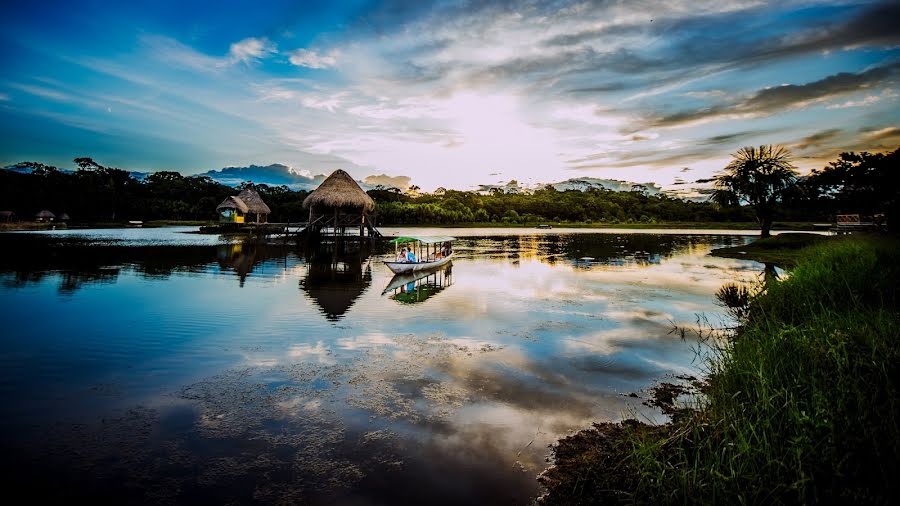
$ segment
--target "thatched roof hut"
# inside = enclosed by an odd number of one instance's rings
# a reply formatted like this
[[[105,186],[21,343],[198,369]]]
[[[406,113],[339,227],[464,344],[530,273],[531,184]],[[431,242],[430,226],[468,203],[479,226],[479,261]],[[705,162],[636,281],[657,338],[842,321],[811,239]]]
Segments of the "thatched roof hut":
[[[325,229],[331,229],[335,235],[343,235],[345,228],[352,228],[359,227],[360,238],[364,236],[365,230],[369,230],[370,236],[380,236],[371,219],[366,216],[375,209],[375,203],[371,197],[365,193],[353,178],[346,172],[342,170],[336,170],[327,178],[304,200],[303,206],[309,209],[309,223],[320,230]]]
[[[67,213],[63,212],[62,214],[58,216],[58,219],[61,221],[68,221],[70,220],[70,216]]]
[[[242,200],[234,196],[228,196],[215,210],[220,211],[227,209],[239,210],[242,213],[246,214],[250,210],[246,203]]]
[[[256,214],[263,214],[267,215],[271,213],[270,209],[255,190],[248,188],[246,188],[238,194],[237,198],[244,202],[248,208],[248,212]]]
[[[360,209],[367,213],[374,210],[375,204],[372,198],[364,192],[354,179],[346,172],[339,169],[334,172],[319,185],[303,202],[304,209],[317,207],[326,208],[350,208]]]
[[[256,191],[249,188],[245,188],[236,196],[229,196],[222,203],[217,206],[216,211],[220,213],[220,221],[224,222],[243,223],[247,222],[266,223],[268,214],[272,212]]]
[[[36,221],[52,221],[56,218],[55,214],[48,210],[42,210],[35,215]]]
[[[0,211],[0,221],[13,221],[16,217],[15,213],[11,211]]]

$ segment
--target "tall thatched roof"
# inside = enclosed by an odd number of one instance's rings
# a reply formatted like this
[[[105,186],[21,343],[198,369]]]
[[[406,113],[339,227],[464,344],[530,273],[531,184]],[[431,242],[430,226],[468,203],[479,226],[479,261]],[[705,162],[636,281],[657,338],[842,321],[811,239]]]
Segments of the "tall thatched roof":
[[[55,218],[55,217],[54,213],[53,213],[48,210],[42,210],[35,215],[36,218],[41,218],[46,219],[51,218]]]
[[[223,202],[217,206],[216,211],[224,209],[235,209],[245,213],[271,214],[271,210],[265,203],[256,191],[248,188],[243,190],[236,196],[229,196]]]
[[[66,221],[70,220],[70,218],[68,214],[64,212],[57,218],[62,221]]]
[[[249,208],[245,202],[239,198],[234,196],[228,196],[222,203],[217,206],[216,211],[220,211],[224,209],[235,209],[240,211],[243,213],[248,213]]]
[[[334,172],[319,185],[302,203],[305,208],[312,206],[362,208],[367,212],[375,209],[375,202],[367,195],[347,172],[339,169]]]
[[[237,197],[239,199],[245,203],[251,213],[267,214],[272,213],[270,209],[265,203],[256,191],[248,188],[246,188],[239,193]]]

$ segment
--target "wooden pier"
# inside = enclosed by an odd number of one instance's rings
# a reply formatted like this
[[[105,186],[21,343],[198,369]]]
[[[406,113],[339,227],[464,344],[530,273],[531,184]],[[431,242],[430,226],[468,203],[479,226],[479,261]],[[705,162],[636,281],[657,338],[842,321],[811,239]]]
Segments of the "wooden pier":
[[[240,224],[234,223],[222,223],[211,226],[200,227],[200,233],[245,235],[263,240],[281,238],[286,239],[319,238],[338,238],[375,240],[383,237],[376,227],[372,216],[367,215],[361,218],[357,216],[337,215],[328,217],[320,216],[311,222],[261,223]]]

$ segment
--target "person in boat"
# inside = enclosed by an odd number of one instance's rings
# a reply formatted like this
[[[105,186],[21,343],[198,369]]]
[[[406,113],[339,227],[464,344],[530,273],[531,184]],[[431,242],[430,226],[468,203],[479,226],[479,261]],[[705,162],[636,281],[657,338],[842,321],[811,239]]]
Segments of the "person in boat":
[[[452,253],[452,249],[450,241],[445,241],[443,245],[440,253],[442,257],[446,257]]]
[[[407,254],[407,261],[411,263],[415,263],[419,262],[411,248]]]
[[[407,252],[406,248],[402,248],[404,249],[401,249],[397,256],[396,261],[397,262],[407,262]]]

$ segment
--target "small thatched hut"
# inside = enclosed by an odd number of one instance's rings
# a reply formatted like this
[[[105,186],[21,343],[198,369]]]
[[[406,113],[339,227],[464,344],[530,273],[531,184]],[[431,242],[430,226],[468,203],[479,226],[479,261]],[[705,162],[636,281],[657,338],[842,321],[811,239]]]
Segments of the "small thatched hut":
[[[38,222],[49,222],[53,221],[56,217],[53,213],[48,210],[42,210],[35,215],[35,220]]]
[[[15,213],[11,211],[0,211],[0,221],[7,222],[15,221],[16,217]]]
[[[223,223],[266,223],[271,210],[265,203],[256,191],[249,188],[245,188],[236,196],[230,196],[223,201],[216,209],[219,214],[219,221]]]
[[[58,216],[58,220],[61,221],[69,221],[70,219],[69,215],[67,213],[63,212],[62,214]]]
[[[364,192],[354,179],[346,172],[342,170],[336,170],[327,178],[303,202],[303,207],[309,209],[309,223],[318,223],[319,228],[330,227],[336,230],[348,227],[359,227],[361,237],[367,228],[373,235],[378,234],[368,216],[375,208],[375,204],[372,198]]]

